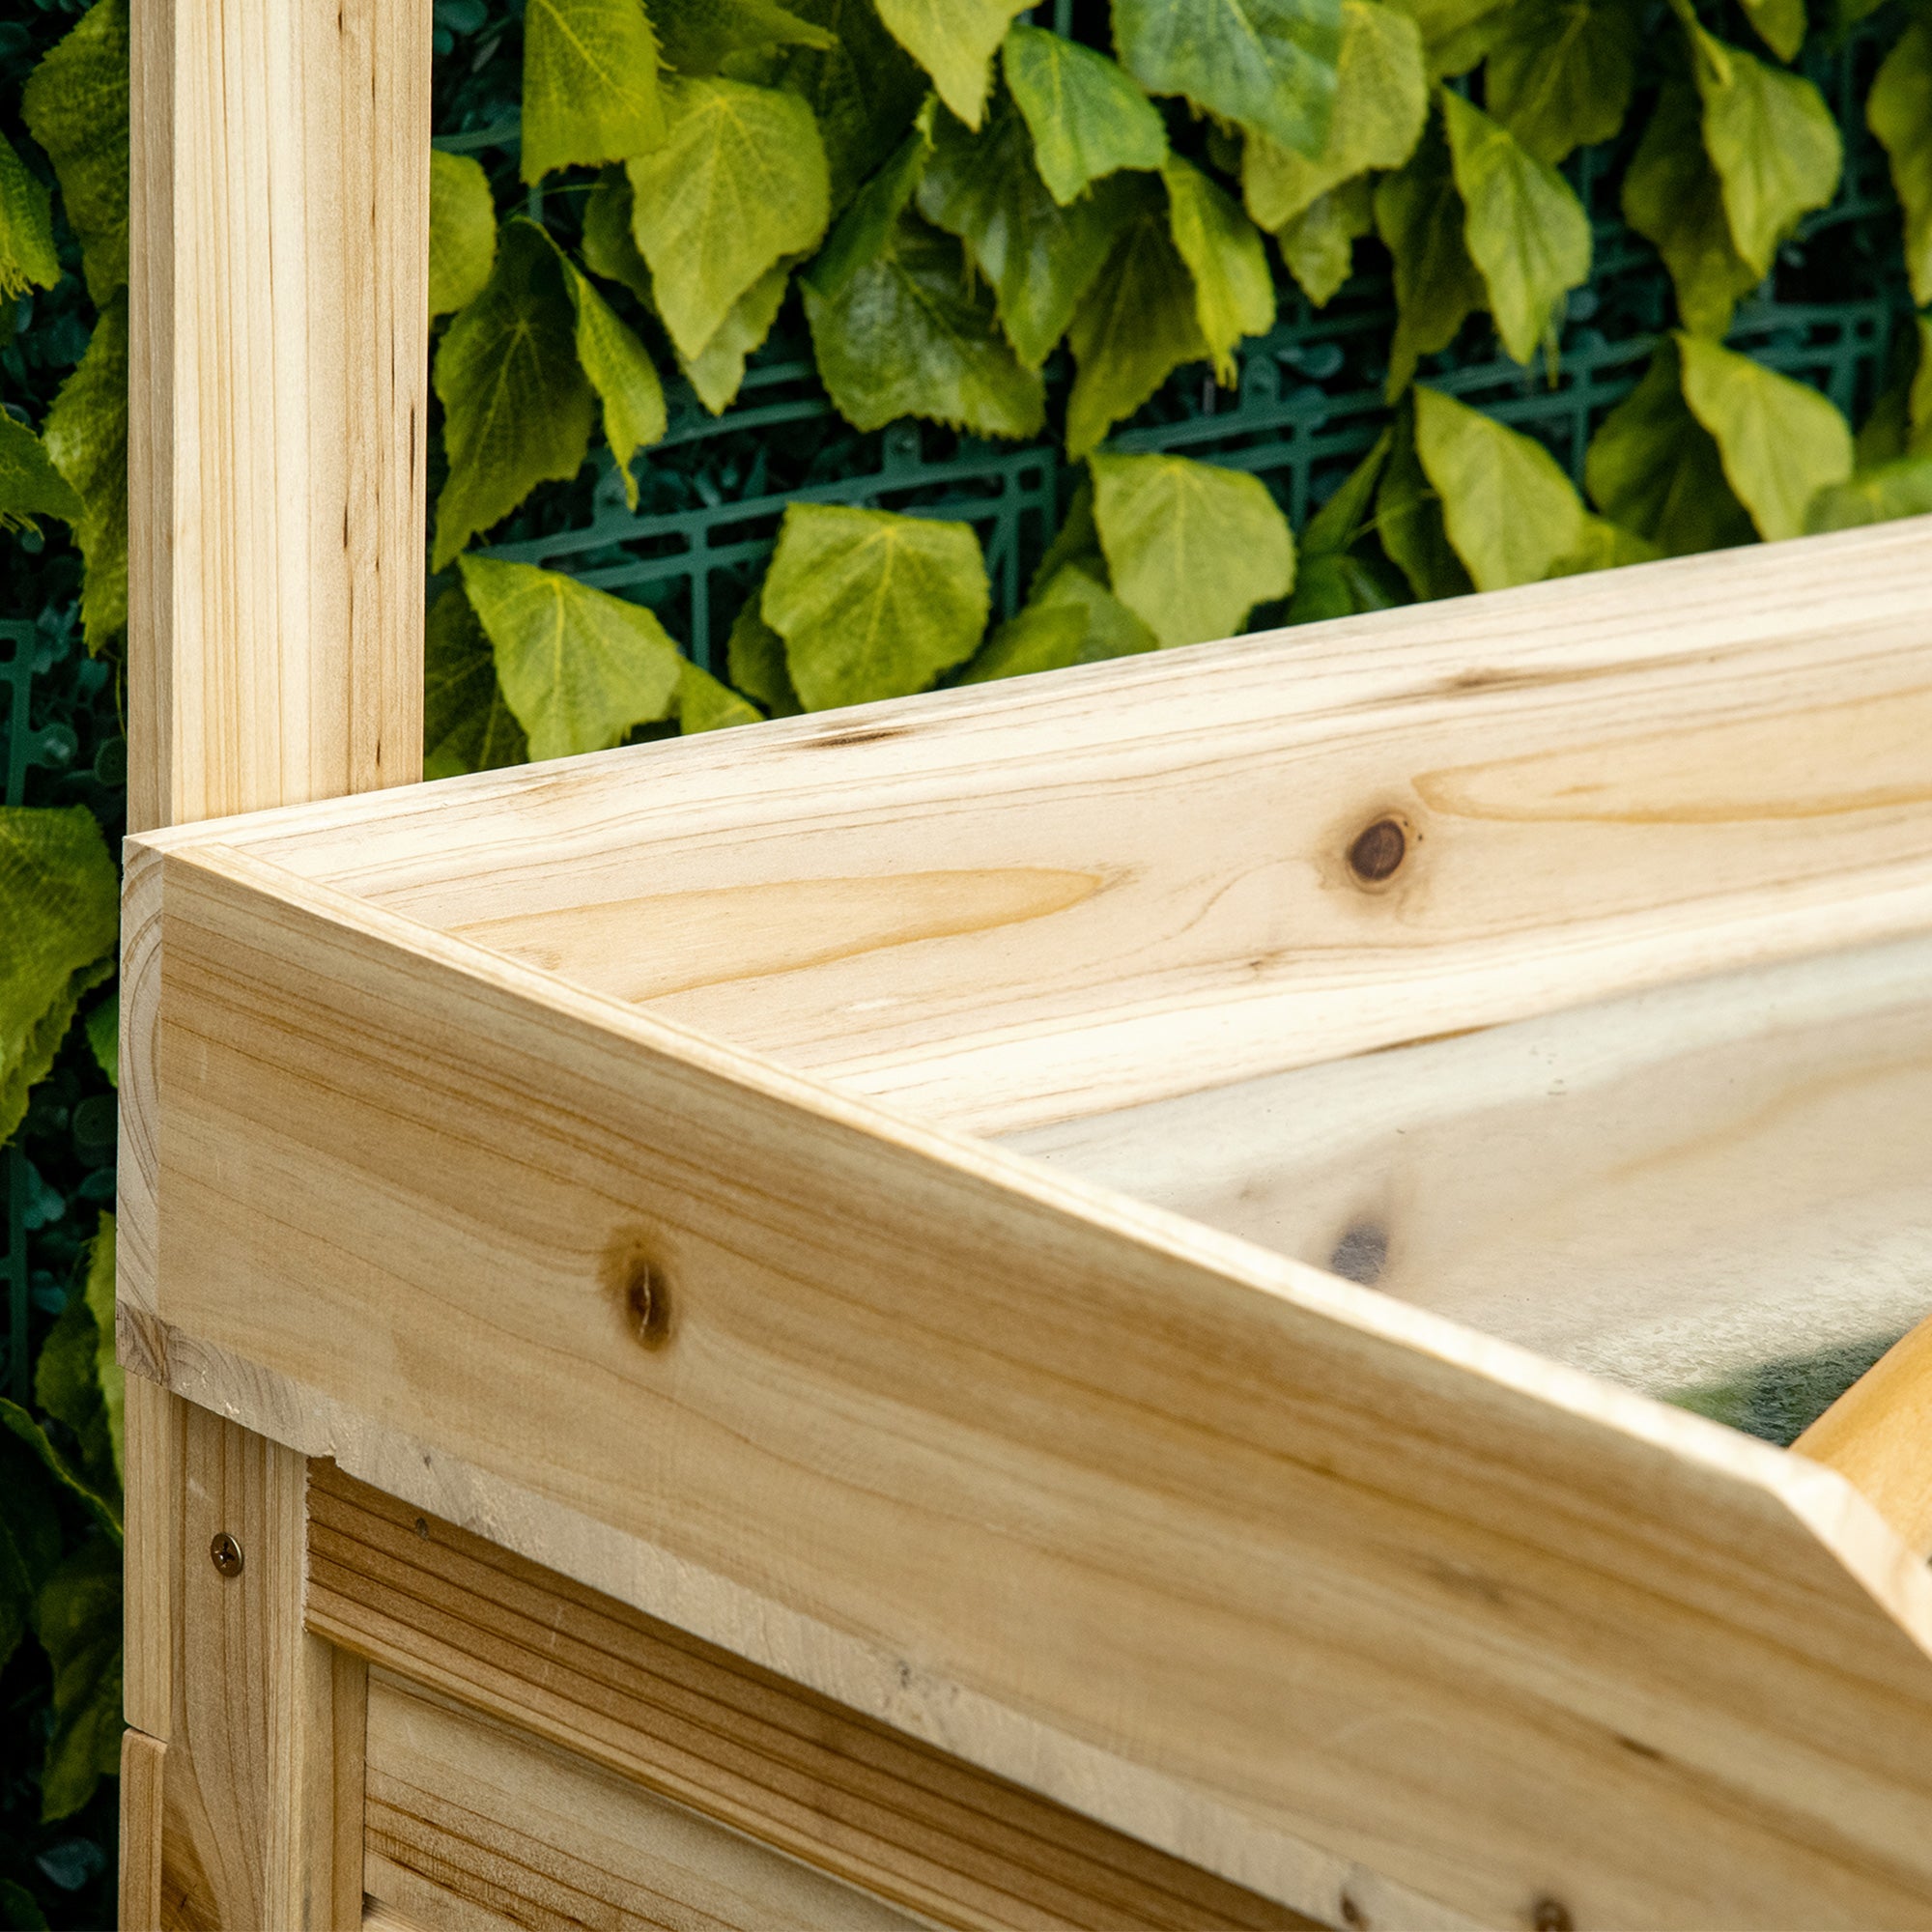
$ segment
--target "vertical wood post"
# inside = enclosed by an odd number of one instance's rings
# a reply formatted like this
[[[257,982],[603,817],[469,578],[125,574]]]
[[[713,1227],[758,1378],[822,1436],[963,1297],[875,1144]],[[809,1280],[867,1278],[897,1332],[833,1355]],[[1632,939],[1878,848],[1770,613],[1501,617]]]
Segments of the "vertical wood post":
[[[132,0],[129,829],[137,830],[414,781],[420,777],[427,321],[430,0]],[[270,1932],[360,1925],[362,1672],[303,1630],[305,1460],[130,1376],[128,1413],[128,1771],[123,1783],[123,1923]],[[233,1538],[241,1569],[213,1561],[215,1536]]]

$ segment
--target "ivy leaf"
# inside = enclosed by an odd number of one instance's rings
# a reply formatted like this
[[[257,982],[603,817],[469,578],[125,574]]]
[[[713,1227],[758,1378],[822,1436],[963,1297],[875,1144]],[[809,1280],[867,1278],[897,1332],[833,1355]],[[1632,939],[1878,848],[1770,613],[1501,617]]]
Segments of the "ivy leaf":
[[[129,69],[130,33],[127,0],[96,0],[74,27],[44,56],[26,82],[20,100],[22,121],[53,163],[68,221],[81,244],[84,275],[91,298],[100,307],[127,282],[128,270]]]
[[[469,554],[459,559],[464,588],[494,648],[497,677],[511,710],[527,734],[530,757],[539,760],[611,748],[638,724],[668,717],[676,698],[683,660],[653,612],[557,573]]]
[[[1682,324],[1691,332],[1719,340],[1729,327],[1736,301],[1762,278],[1738,253],[1732,240],[1721,183],[1704,149],[1697,96],[1689,79],[1667,79],[1625,178],[1621,203],[1627,223],[1656,245],[1673,281]]]
[[[11,144],[0,134],[0,297],[11,300],[33,287],[52,289],[62,274],[53,244],[49,191],[28,170]]]
[[[1003,66],[1008,87],[1031,133],[1039,175],[1058,203],[1068,206],[1094,182],[1122,169],[1151,170],[1159,167],[1169,150],[1161,114],[1113,59],[1046,29],[1015,22],[1004,42]]]
[[[1807,22],[1804,0],[1741,0],[1744,11],[1761,40],[1783,61],[1788,63],[1796,58],[1805,37]]]
[[[90,1481],[107,1491],[118,1486],[117,1462],[97,1365],[101,1340],[95,1316],[84,1294],[70,1299],[43,1343],[35,1368],[34,1394],[40,1408],[71,1430],[79,1442],[82,1465]],[[112,1344],[110,1327],[108,1353],[111,1359]]]
[[[1679,338],[1683,398],[1692,413],[1716,440],[1730,488],[1748,510],[1760,535],[1770,541],[1804,533],[1807,506],[1821,491],[1847,480],[1853,469],[1853,438],[1844,417],[1826,396],[1747,357],[1687,334]]]
[[[1661,341],[1637,388],[1610,413],[1593,437],[1587,453],[1585,478],[1590,497],[1610,521],[1651,541],[1666,555],[1686,554],[1748,543],[1753,535],[1750,518],[1728,485],[1717,442],[1684,402],[1681,382],[1680,335]]]
[[[73,1468],[50,1440],[38,1421],[24,1408],[9,1400],[0,1399],[0,1428],[12,1434],[60,1489],[67,1492],[118,1548],[125,1535],[119,1506]]]
[[[47,1072],[82,996],[113,974],[119,884],[97,820],[84,807],[52,809],[0,808],[0,930],[9,936],[0,952],[0,1144],[11,1137],[25,1113],[28,1090]]]
[[[72,527],[84,563],[81,602],[83,632],[90,653],[95,653],[126,628],[128,621],[128,469],[129,356],[128,298],[124,289],[102,308],[83,358],[59,391],[43,424],[46,457],[77,496],[80,510]]]
[[[937,116],[930,158],[917,188],[918,207],[927,220],[960,239],[997,295],[999,320],[1022,365],[1036,370],[1064,334],[1085,291],[1099,270],[1133,201],[1125,183],[1111,180],[1064,209],[1049,191],[1037,171],[1026,124],[1009,96],[1001,95],[978,135],[948,112]]]
[[[1076,663],[1090,663],[1151,652],[1160,647],[1152,629],[1115,594],[1104,580],[1105,560],[1097,552],[1092,562],[1073,560],[1060,564],[1033,593],[1029,609],[1077,609],[1083,622]]]
[[[896,150],[846,208],[823,248],[802,275],[809,288],[829,300],[842,295],[856,274],[876,263],[889,249],[901,217],[910,207],[933,156],[932,112],[923,112]]]
[[[1807,532],[1818,533],[1862,526],[1899,518],[1932,513],[1932,455],[1908,456],[1857,473],[1846,481],[1825,487],[1806,508],[1805,526]]]
[[[1356,545],[1372,526],[1378,486],[1394,443],[1394,431],[1385,428],[1368,453],[1307,525],[1298,546],[1296,581],[1287,622],[1298,624],[1395,607],[1406,599],[1406,588],[1391,567],[1356,551]]]
[[[575,316],[574,342],[578,362],[601,400],[603,426],[631,511],[638,509],[639,489],[630,465],[638,450],[658,441],[667,430],[667,412],[661,382],[644,346],[611,308],[588,279],[559,251],[558,259]]]
[[[1333,188],[1369,170],[1400,168],[1414,151],[1428,116],[1429,94],[1420,29],[1406,14],[1370,0],[1343,0],[1343,37],[1339,63],[1340,84],[1326,143],[1312,159],[1260,132],[1250,133],[1243,147],[1241,175],[1244,200],[1251,214],[1264,229],[1279,230],[1299,217]]]
[[[1508,23],[1513,0],[1393,0],[1421,29],[1430,77],[1458,76],[1481,63]]]
[[[694,663],[687,661],[681,666],[677,706],[681,735],[689,735],[760,721],[760,713],[748,701]]]
[[[1413,436],[1417,457],[1440,502],[1445,533],[1478,591],[1544,581],[1584,548],[1586,512],[1574,485],[1543,445],[1439,391],[1418,384],[1415,389]]]
[[[627,289],[641,304],[655,312],[655,298],[649,269],[639,251],[632,227],[633,192],[627,173],[620,167],[607,167],[600,174],[584,203],[581,241],[582,258],[593,273]]]
[[[651,23],[661,38],[662,57],[668,66],[686,75],[715,75],[731,55],[748,50],[775,46],[803,46],[824,51],[836,46],[836,39],[825,28],[789,11],[776,0],[649,0]]]
[[[1468,594],[1474,587],[1467,571],[1449,540],[1440,497],[1420,463],[1415,440],[1415,407],[1412,400],[1399,411],[1390,432],[1390,446],[1376,491],[1376,528],[1383,551],[1405,577],[1418,601],[1428,601]]]
[[[1327,192],[1276,233],[1283,260],[1313,305],[1321,309],[1338,292],[1352,271],[1354,242],[1376,231],[1374,184],[1365,174]]]
[[[1242,337],[1264,333],[1276,320],[1276,296],[1261,237],[1237,204],[1203,172],[1179,156],[1171,156],[1160,171],[1169,195],[1170,227],[1176,245],[1193,279],[1196,320],[1214,362],[1217,380],[1225,386],[1234,384],[1236,372],[1232,349]]]
[[[1025,10],[1032,0],[876,0],[879,17],[894,36],[931,76],[941,99],[968,127],[978,128],[990,88],[991,61],[1015,14]]]
[[[1093,515],[1093,486],[1091,474],[1083,469],[1078,477],[1063,521],[1037,568],[1029,587],[1030,598],[1037,598],[1065,564],[1077,563],[1102,584],[1108,582],[1105,559]]]
[[[1658,560],[1663,554],[1655,544],[1601,517],[1585,514],[1582,540],[1577,550],[1558,562],[1548,575],[1555,578]]]
[[[497,225],[493,200],[484,170],[472,157],[431,150],[429,245],[429,307],[431,319],[463,308],[488,285],[497,248]]]
[[[970,526],[838,505],[793,503],[787,507],[761,600],[762,616],[785,640],[790,676],[806,710],[815,711],[922,691],[973,654],[984,629],[991,596],[979,539]]]
[[[1037,433],[1044,421],[1044,384],[1037,371],[1024,367],[1000,329],[992,298],[971,275],[961,243],[906,213],[897,218],[876,259],[853,270],[832,298],[807,287],[806,309],[821,378],[836,407],[857,428],[870,431],[910,413],[968,429],[979,435],[1025,439]]]
[[[770,77],[810,104],[817,122],[829,166],[832,211],[841,210],[896,148],[927,92],[923,72],[883,27],[869,0],[789,0],[790,10],[831,33],[834,44],[825,50],[794,48],[781,56]]]
[[[1916,305],[1932,304],[1932,22],[1921,16],[1914,18],[1881,64],[1866,99],[1867,126],[1888,152],[1893,184],[1905,216],[1905,261]]]
[[[1114,423],[1134,413],[1179,365],[1204,358],[1210,353],[1197,321],[1194,282],[1172,239],[1162,197],[1142,176],[1126,178],[1139,206],[1077,310],[1068,333],[1077,372],[1066,410],[1066,450],[1076,460],[1096,445]]]
[[[1455,182],[1465,209],[1464,242],[1488,291],[1488,302],[1507,353],[1519,363],[1528,363],[1541,343],[1553,359],[1559,313],[1567,291],[1588,280],[1591,258],[1590,221],[1573,189],[1552,167],[1528,153],[1505,128],[1446,88],[1442,99]]]
[[[424,777],[429,780],[526,763],[529,756],[526,736],[503,698],[490,643],[462,587],[453,583],[441,591],[428,612],[425,630],[424,717]]]
[[[1508,9],[1489,52],[1485,71],[1486,110],[1538,159],[1554,166],[1577,147],[1612,140],[1623,125],[1634,88],[1641,21],[1633,0],[1537,0],[1537,4]]]
[[[457,315],[437,348],[434,384],[445,410],[444,440],[450,469],[439,497],[432,569],[444,569],[474,533],[487,529],[514,510],[539,482],[574,478],[587,451],[593,410],[592,391],[575,349],[576,321],[557,253],[543,230],[520,216],[505,223],[492,278],[482,295]]]
[[[1437,124],[1432,123],[1407,165],[1378,183],[1374,196],[1377,230],[1393,257],[1398,321],[1391,344],[1386,394],[1393,402],[1412,380],[1420,355],[1441,352],[1454,339],[1467,316],[1487,303],[1486,286],[1468,253],[1464,238],[1464,210],[1450,168],[1448,148]]]
[[[35,1606],[35,1630],[53,1668],[53,1728],[47,1743],[42,1777],[42,1822],[69,1817],[86,1805],[101,1776],[117,1774],[123,1734],[122,1563],[118,1547],[92,1537],[68,1553],[43,1585]]]
[[[759,588],[753,592],[738,612],[728,637],[726,666],[730,683],[760,704],[770,718],[800,716],[803,709],[791,681],[783,638],[763,620]]]
[[[775,322],[790,284],[791,264],[789,258],[776,265],[740,297],[702,351],[692,358],[679,357],[681,369],[706,409],[714,415],[721,414],[735,398],[742,384],[748,356],[762,345]]]
[[[1094,456],[1088,460],[1094,482],[1094,515],[1116,596],[1150,626],[1163,648],[1232,636],[1242,630],[1255,605],[1289,594],[1294,576],[1294,547],[1287,520],[1259,479],[1246,473],[1168,455]]]
[[[825,232],[829,212],[829,179],[825,155],[810,109],[793,94],[724,79],[667,79],[663,89],[669,114],[669,132],[662,148],[629,161],[635,239],[652,274],[658,309],[681,356],[699,355],[739,300],[781,258],[813,250]]]
[[[37,529],[36,517],[49,514],[72,525],[83,513],[80,498],[53,465],[40,439],[16,419],[0,412],[0,530]]]
[[[1736,251],[1761,277],[1769,272],[1779,242],[1804,213],[1827,206],[1836,189],[1842,163],[1842,142],[1832,114],[1816,87],[1802,77],[1772,67],[1706,33],[1687,12],[1684,22],[1692,42],[1692,72],[1703,104],[1704,145],[1721,183],[1723,200]]]
[[[533,183],[556,168],[628,159],[656,148],[666,139],[667,126],[655,36],[640,0],[528,0],[526,8],[521,164],[523,180]]]
[[[1311,158],[1322,153],[1335,105],[1342,37],[1341,0],[1114,0],[1114,37],[1125,66],[1151,94],[1184,96],[1200,109],[1258,130]]]
[[[1052,605],[1031,605],[996,628],[957,680],[962,686],[1067,668],[1081,662],[1081,650],[1087,628],[1086,612],[1075,604],[1061,603]]]

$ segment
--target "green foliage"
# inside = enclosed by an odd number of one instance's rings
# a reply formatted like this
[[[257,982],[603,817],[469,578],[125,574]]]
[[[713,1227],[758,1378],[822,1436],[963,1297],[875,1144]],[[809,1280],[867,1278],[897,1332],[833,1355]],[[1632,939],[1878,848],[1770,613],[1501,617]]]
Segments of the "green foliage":
[[[1260,235],[1236,203],[1203,171],[1178,156],[1171,156],[1160,171],[1170,198],[1170,233],[1193,281],[1196,323],[1213,359],[1216,377],[1225,385],[1233,385],[1236,372],[1232,351],[1242,336],[1262,334],[1273,325],[1276,313],[1275,292]]]
[[[58,283],[62,271],[56,255],[51,223],[51,198],[45,187],[29,172],[11,144],[0,135],[0,298],[14,298],[33,287],[51,289]]]
[[[97,652],[125,631],[128,620],[128,464],[129,355],[128,297],[124,288],[102,309],[83,358],[60,390],[43,425],[47,458],[71,489],[80,506],[72,526],[85,564],[81,602],[83,629],[89,652]]]
[[[1016,23],[1005,39],[1003,64],[1007,84],[1032,137],[1039,175],[1062,207],[1073,202],[1092,183],[1122,169],[1157,169],[1169,153],[1165,128],[1157,110],[1119,65],[1101,53],[1037,27]]]
[[[96,304],[103,304],[127,282],[128,273],[129,20],[127,0],[96,0],[76,25],[41,62],[23,89],[20,112],[29,131],[53,162],[68,221],[80,242],[86,285]]]
[[[677,701],[680,733],[685,736],[738,724],[758,722],[760,714],[749,701],[696,665],[688,662],[681,665]]]
[[[667,431],[667,413],[662,384],[646,349],[569,259],[560,255],[564,283],[575,317],[574,343],[578,363],[601,401],[604,437],[615,462],[630,508],[638,508],[638,487],[631,465],[638,450],[658,440]]]
[[[1899,518],[1932,513],[1932,457],[1918,455],[1897,459],[1859,472],[1845,481],[1825,486],[1806,507],[1805,529],[1812,533],[1840,530]]]
[[[879,18],[931,76],[941,99],[968,127],[978,128],[989,90],[992,59],[1015,15],[1031,4],[1031,0],[877,0]]]
[[[1464,211],[1450,165],[1449,150],[1438,122],[1433,122],[1403,170],[1383,177],[1375,192],[1375,215],[1378,232],[1392,257],[1398,319],[1391,346],[1387,394],[1393,402],[1412,380],[1419,358],[1448,347],[1470,313],[1487,301],[1487,289],[1465,243]]]
[[[524,763],[529,756],[526,735],[503,697],[490,642],[464,590],[454,583],[441,591],[427,614],[425,636],[424,777],[430,780]]]
[[[35,1631],[53,1667],[53,1724],[42,1783],[42,1814],[48,1821],[71,1815],[91,1798],[99,1777],[117,1774],[123,1730],[122,1577],[120,1546],[98,1537],[82,1543],[65,1556],[42,1587],[35,1604]]]
[[[431,152],[429,250],[429,309],[432,319],[461,308],[480,295],[489,282],[497,249],[497,221],[487,177],[475,159],[435,150]]]
[[[1635,80],[1640,15],[1636,0],[1541,0],[1508,10],[1489,49],[1485,71],[1487,110],[1532,156],[1553,166],[1576,148],[1610,140],[1624,125]]]
[[[83,510],[79,497],[54,466],[40,438],[11,415],[0,414],[0,530],[36,529],[36,517],[47,514],[71,523],[79,520]]]
[[[817,710],[918,692],[973,654],[985,625],[991,596],[979,542],[970,526],[832,505],[794,503],[788,509],[761,599],[762,617],[784,640],[789,677],[806,709]]]
[[[735,57],[753,50],[795,46],[826,51],[838,45],[836,35],[772,0],[651,0],[651,20],[659,35],[662,59],[673,70],[690,75],[723,72]]]
[[[1376,231],[1375,187],[1371,176],[1361,175],[1325,193],[1277,232],[1277,240],[1284,262],[1306,296],[1317,308],[1323,307],[1347,280],[1353,267],[1353,243]]]
[[[1385,430],[1361,462],[1306,526],[1299,541],[1295,582],[1288,618],[1293,625],[1387,609],[1404,601],[1405,587],[1384,553],[1378,559],[1363,543],[1376,516],[1378,487],[1394,442],[1394,431]]]
[[[1913,19],[1881,65],[1867,98],[1867,124],[1888,152],[1892,179],[1904,214],[1906,260],[1915,302],[1932,305],[1932,21],[1922,16]]]
[[[528,0],[525,12],[525,62],[522,149],[523,179],[532,182],[559,167],[625,159],[659,146],[666,136],[666,111],[661,96],[655,35],[640,0]]]

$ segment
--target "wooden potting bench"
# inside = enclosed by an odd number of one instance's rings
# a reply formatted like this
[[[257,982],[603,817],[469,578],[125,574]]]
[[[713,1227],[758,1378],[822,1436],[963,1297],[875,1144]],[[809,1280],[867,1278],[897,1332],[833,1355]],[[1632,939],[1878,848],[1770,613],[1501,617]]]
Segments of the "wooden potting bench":
[[[1893,1283],[1846,1318],[1903,1330],[1921,1308],[1932,1067],[1932,531],[1925,522],[1701,558],[422,787],[420,777],[429,0],[135,0],[130,838],[124,939],[119,1350],[129,1373],[123,1920],[129,1927],[868,1927],[1870,1928],[1932,1926],[1932,1350],[1905,1341],[1789,1453],[1658,1401],[1671,1348],[1735,1364],[1761,1307],[1808,1347],[1838,1279]]]

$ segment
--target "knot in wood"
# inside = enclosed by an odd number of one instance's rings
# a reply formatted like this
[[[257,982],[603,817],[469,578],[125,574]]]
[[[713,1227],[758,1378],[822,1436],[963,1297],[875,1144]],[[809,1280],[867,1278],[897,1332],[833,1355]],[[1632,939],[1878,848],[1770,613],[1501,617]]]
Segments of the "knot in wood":
[[[1531,1922],[1535,1932],[1574,1932],[1574,1919],[1566,1905],[1552,1896],[1547,1894],[1538,1898],[1533,1905]]]
[[[1407,837],[1402,825],[1392,817],[1385,816],[1375,821],[1359,833],[1350,848],[1348,856],[1350,867],[1359,881],[1365,884],[1379,884],[1391,878],[1404,862],[1407,849]]]

